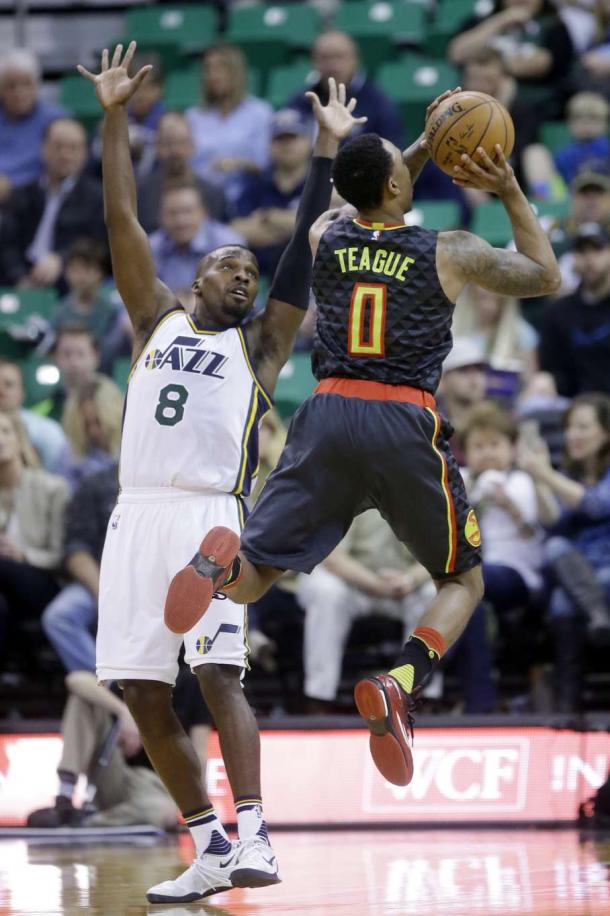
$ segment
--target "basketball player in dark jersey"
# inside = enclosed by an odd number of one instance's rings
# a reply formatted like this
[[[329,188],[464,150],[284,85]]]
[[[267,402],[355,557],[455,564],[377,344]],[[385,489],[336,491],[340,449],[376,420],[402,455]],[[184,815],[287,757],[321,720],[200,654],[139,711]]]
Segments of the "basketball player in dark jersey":
[[[465,155],[455,171],[455,183],[498,194],[511,221],[517,251],[499,250],[466,231],[438,232],[404,224],[404,214],[411,207],[412,183],[399,149],[376,135],[365,134],[347,143],[337,154],[332,173],[337,192],[358,211],[355,216],[326,212],[311,229],[310,240],[314,254],[313,287],[318,311],[312,366],[320,384],[294,415],[283,453],[243,531],[239,556],[221,557],[222,532],[214,528],[202,542],[199,558],[176,576],[175,585],[192,591],[203,608],[214,590],[222,590],[239,602],[256,601],[286,568],[308,573],[336,547],[356,514],[376,506],[395,532],[433,577],[438,592],[389,673],[359,681],[355,690],[355,703],[371,732],[370,747],[377,768],[389,782],[406,786],[414,773],[410,744],[414,698],[448,647],[460,636],[483,592],[477,522],[448,442],[452,429],[437,411],[434,397],[443,361],[452,347],[451,325],[454,302],[469,281],[496,293],[519,297],[549,294],[559,289],[560,273],[551,248],[499,147],[494,162],[479,148],[476,162]]]

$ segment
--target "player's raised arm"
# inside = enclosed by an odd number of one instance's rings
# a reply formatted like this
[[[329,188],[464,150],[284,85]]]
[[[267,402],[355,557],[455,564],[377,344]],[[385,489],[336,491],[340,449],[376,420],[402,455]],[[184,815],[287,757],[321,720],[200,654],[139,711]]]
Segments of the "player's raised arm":
[[[473,282],[486,289],[503,295],[521,297],[534,297],[556,292],[561,284],[560,270],[549,241],[504,156],[501,147],[496,145],[497,163],[493,162],[483,149],[478,148],[479,165],[466,155],[462,155],[462,167],[456,167],[454,181],[461,186],[476,188],[497,194],[510,218],[517,252],[496,248],[472,233],[459,230],[439,233],[437,251],[437,266],[442,285],[449,298],[455,300],[467,282]]]
[[[127,309],[136,333],[144,336],[152,327],[160,311],[171,306],[176,297],[156,278],[156,269],[148,239],[137,218],[135,181],[129,148],[127,104],[152,67],[146,66],[133,76],[129,76],[128,69],[136,49],[136,42],[131,42],[123,57],[123,45],[117,45],[110,64],[107,48],[102,53],[100,74],[92,74],[79,64],[78,72],[94,84],[97,97],[104,111],[102,162],[105,218],[108,231],[115,282]]]
[[[331,194],[331,166],[341,140],[350,133],[355,124],[367,122],[365,117],[355,118],[352,113],[357,102],[353,98],[347,104],[345,86],[329,79],[329,103],[323,107],[315,93],[308,93],[319,128],[312,161],[298,208],[294,233],[281,258],[270,289],[268,305],[260,321],[251,323],[247,331],[258,373],[268,390],[273,390],[280,370],[291,352],[296,334],[308,307],[312,268],[312,257],[309,241],[309,229],[329,206]]]

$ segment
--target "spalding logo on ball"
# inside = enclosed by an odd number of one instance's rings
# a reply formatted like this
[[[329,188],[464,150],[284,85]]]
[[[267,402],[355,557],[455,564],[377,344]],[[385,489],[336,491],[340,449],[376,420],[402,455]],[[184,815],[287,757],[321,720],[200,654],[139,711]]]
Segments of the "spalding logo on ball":
[[[496,157],[495,145],[500,144],[506,158],[511,154],[514,144],[514,126],[510,115],[504,106],[494,98],[484,93],[472,91],[464,91],[449,97],[435,109],[426,123],[425,132],[429,146],[431,158],[440,169],[448,174],[453,176],[455,166],[461,164],[461,155],[467,154],[477,160],[473,153],[481,146],[493,161]]]

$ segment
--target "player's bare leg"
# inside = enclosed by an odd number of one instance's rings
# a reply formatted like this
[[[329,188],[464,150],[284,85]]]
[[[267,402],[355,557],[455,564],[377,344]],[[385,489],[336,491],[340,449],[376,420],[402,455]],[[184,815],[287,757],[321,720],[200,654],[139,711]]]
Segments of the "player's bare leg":
[[[394,667],[389,673],[363,679],[356,684],[354,695],[357,708],[370,731],[370,750],[376,766],[388,781],[398,785],[407,785],[413,776],[412,742],[413,712],[418,693],[446,650],[457,640],[466,626],[475,608],[482,598],[484,589],[481,568],[477,567],[450,579],[435,581],[438,593],[404,647]]]
[[[203,811],[212,806],[203,784],[200,762],[192,743],[184,731],[173,709],[171,701],[171,685],[149,680],[126,680],[123,687],[124,699],[138,726],[143,745],[156,771],[178,807],[183,814],[195,811]]]

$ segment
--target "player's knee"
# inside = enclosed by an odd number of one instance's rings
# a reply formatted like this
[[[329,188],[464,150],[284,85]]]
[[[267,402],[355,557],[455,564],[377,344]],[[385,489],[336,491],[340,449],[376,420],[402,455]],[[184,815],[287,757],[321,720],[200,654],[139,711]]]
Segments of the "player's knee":
[[[452,585],[459,585],[467,592],[468,600],[472,611],[481,602],[484,596],[484,583],[481,564],[473,568],[450,578],[435,581],[440,593],[443,588]]]
[[[210,663],[198,666],[194,670],[199,682],[204,699],[211,710],[219,703],[229,701],[232,696],[243,696],[241,684],[241,668],[237,666]]]
[[[171,709],[171,688],[169,684],[146,680],[125,680],[123,684],[123,699],[141,731],[145,733],[152,724],[158,723],[163,711]]]
[[[483,600],[485,587],[482,572],[482,567],[480,564],[464,573],[459,577],[462,583],[468,590],[473,608],[475,607]]]

